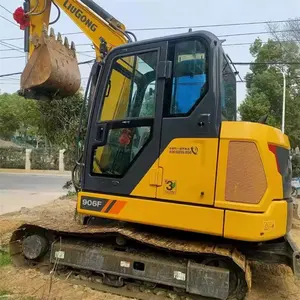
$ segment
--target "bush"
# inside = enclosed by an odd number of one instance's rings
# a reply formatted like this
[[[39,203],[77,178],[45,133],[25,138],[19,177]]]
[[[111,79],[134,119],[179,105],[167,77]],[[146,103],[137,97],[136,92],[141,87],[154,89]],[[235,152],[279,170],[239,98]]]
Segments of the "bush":
[[[36,149],[32,149],[31,156],[31,169],[40,170],[58,170],[59,168],[59,149],[55,148],[38,148]]]
[[[296,154],[292,156],[292,164],[293,174],[293,178],[298,177],[300,177],[300,155],[298,154]]]
[[[76,154],[76,150],[75,148],[73,149],[67,149],[64,153],[64,166],[66,171],[72,171],[76,163],[77,156]]]
[[[4,168],[21,169],[25,169],[25,148],[0,148],[0,168]]]

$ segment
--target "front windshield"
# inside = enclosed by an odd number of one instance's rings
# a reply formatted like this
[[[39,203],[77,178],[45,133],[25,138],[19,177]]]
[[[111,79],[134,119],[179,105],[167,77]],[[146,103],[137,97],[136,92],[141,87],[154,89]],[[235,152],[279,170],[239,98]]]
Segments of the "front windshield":
[[[224,120],[235,121],[236,119],[236,80],[235,75],[233,71],[230,66],[230,64],[224,54],[223,59],[222,71],[221,84],[221,99],[222,117]]]

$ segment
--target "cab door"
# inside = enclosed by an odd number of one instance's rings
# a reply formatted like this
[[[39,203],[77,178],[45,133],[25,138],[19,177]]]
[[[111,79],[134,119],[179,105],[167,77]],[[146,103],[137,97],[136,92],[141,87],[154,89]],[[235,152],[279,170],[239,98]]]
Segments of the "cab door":
[[[158,167],[158,161],[161,133],[165,79],[165,68],[167,56],[167,42],[157,42],[144,44],[123,46],[113,51],[108,55],[99,80],[98,91],[94,100],[93,115],[89,127],[88,140],[86,144],[85,169],[83,179],[83,190],[98,193],[129,196],[131,192],[138,184],[145,174],[149,174],[149,185],[144,189],[140,190],[136,196],[155,198],[156,194],[156,177],[150,174],[156,174]]]
[[[162,170],[163,177],[162,184],[157,190],[157,198],[166,200],[207,205],[213,205],[216,177],[220,123],[219,96],[218,92],[220,68],[218,61],[218,47],[212,47],[207,42],[194,34],[191,38],[174,41],[169,47],[169,59],[173,61],[173,71],[172,78],[168,80],[165,98],[166,103],[162,125],[161,144],[159,162],[159,166]]]

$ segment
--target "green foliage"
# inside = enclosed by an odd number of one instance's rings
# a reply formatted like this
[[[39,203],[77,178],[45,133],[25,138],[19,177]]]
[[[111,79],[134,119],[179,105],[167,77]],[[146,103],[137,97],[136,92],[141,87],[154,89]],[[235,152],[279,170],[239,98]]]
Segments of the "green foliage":
[[[22,140],[26,141],[30,137],[34,137],[35,140],[38,140],[40,125],[40,114],[38,109],[37,104],[34,100],[25,99],[21,97],[16,94],[2,94],[0,97],[0,135],[3,139],[10,140],[16,133]]]
[[[40,170],[57,170],[59,166],[59,149],[55,148],[38,148],[36,149],[32,149],[31,156],[31,169]]]
[[[14,95],[4,94],[0,96],[0,129],[1,127],[0,133],[0,137],[4,139],[10,139],[18,128],[19,128],[19,117],[17,109],[17,106],[15,101],[11,101],[15,99]]]
[[[6,300],[4,299],[8,299],[8,297],[9,297],[11,293],[9,291],[5,290],[0,290],[0,298]]]
[[[300,155],[298,154],[292,156],[292,162],[293,174],[293,178],[296,177],[300,177]]]
[[[76,152],[76,148],[74,147],[72,148],[68,148],[64,153],[64,160],[65,170],[72,171],[75,165],[77,157]]]
[[[25,169],[25,149],[21,148],[0,148],[0,168],[6,168],[21,169]]]
[[[38,147],[41,143],[47,147],[51,147],[56,146],[62,148],[75,147],[76,138],[82,101],[82,93],[77,93],[76,95],[61,100],[45,101],[40,101],[25,99],[15,94],[4,94],[0,95],[0,138],[10,140],[13,136],[17,136],[18,141],[22,140],[24,144],[31,143],[34,147]]]
[[[279,128],[281,127],[282,117],[283,81],[283,77],[280,71],[272,64],[265,64],[270,62],[275,64],[279,62],[300,62],[300,50],[297,43],[289,41],[283,44],[269,38],[267,43],[263,44],[260,39],[256,39],[250,48],[250,52],[255,59],[254,62],[263,64],[255,64],[250,67],[251,73],[246,74],[247,86],[247,93],[245,101],[240,105],[239,110],[242,120],[257,122],[263,115],[268,115],[267,124]],[[279,65],[286,74],[286,116],[285,133],[289,136],[292,147],[299,145],[300,141],[300,95],[298,91],[297,72],[297,65]]]
[[[77,133],[79,122],[79,118],[83,101],[82,93],[78,93],[71,97],[66,98],[62,100],[42,101],[38,102],[39,110],[41,114],[41,122],[48,145],[54,145],[66,149],[71,148],[75,148],[76,144]]]
[[[8,253],[0,251],[0,267],[1,267],[11,264],[11,259]]]

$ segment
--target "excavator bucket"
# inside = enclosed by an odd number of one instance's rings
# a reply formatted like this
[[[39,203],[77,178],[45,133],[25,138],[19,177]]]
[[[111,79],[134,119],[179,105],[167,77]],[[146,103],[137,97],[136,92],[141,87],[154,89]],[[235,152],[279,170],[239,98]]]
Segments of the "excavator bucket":
[[[63,44],[63,40],[59,32],[56,39],[55,36],[54,31],[51,27],[49,36],[47,33],[47,29],[44,28],[41,37],[34,37],[33,39],[34,49],[27,63],[21,76],[21,92],[25,97],[37,99],[58,99],[74,95],[79,90],[81,83],[81,78],[76,55],[74,42],[72,42],[70,47],[66,37]]]

